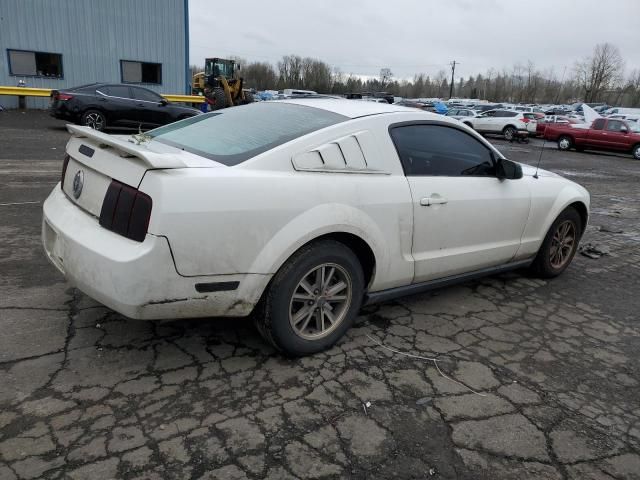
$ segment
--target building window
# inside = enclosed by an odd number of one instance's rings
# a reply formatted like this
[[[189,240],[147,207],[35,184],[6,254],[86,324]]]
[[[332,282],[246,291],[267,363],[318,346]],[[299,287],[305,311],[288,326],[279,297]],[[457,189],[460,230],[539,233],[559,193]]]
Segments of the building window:
[[[162,65],[157,63],[153,63],[133,61],[121,60],[121,75],[123,83],[137,83],[162,84]]]
[[[62,55],[57,53],[16,50],[8,49],[9,70],[11,75],[18,76],[35,76],[57,78],[63,78],[62,59]]]

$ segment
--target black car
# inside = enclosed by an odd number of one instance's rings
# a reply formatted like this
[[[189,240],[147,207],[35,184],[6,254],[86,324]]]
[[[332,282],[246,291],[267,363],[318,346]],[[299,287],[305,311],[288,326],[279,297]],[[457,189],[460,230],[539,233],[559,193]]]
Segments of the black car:
[[[53,90],[50,99],[50,115],[56,118],[67,120],[99,130],[111,127],[149,128],[167,124],[179,120],[197,115],[200,111],[193,108],[173,104],[155,92],[138,86],[119,84],[96,83],[63,90]]]

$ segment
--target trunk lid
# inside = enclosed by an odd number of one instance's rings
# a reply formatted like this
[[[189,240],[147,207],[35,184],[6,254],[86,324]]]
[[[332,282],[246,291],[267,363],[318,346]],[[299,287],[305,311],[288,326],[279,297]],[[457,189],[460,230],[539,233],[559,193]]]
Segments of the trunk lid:
[[[137,189],[146,171],[152,169],[170,169],[196,167],[205,168],[222,167],[219,163],[195,155],[170,146],[151,141],[144,141],[144,137],[137,137],[141,141],[133,140],[132,136],[115,136],[96,131],[87,127],[68,125],[67,127],[72,136],[67,145],[66,152],[69,157],[62,181],[62,189],[71,201],[94,216],[99,217],[106,192],[113,179]]]

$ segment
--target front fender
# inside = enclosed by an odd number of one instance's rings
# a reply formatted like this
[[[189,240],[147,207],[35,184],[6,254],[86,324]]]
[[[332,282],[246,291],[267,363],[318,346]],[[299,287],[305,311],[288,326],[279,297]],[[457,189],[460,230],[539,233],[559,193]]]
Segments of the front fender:
[[[579,202],[585,205],[587,212],[589,212],[590,202],[590,197],[587,190],[577,184],[573,184],[564,187],[556,199],[544,220],[543,232],[542,237],[544,237],[555,220],[567,207],[574,203]],[[582,229],[586,228],[585,224]]]
[[[521,247],[516,257],[523,258],[533,255],[538,251],[543,240],[551,226],[560,213],[573,203],[579,202],[584,204],[588,213],[590,204],[590,197],[588,191],[579,185],[562,178],[542,177],[535,182],[542,182],[537,185],[538,188],[533,189],[532,204],[530,218],[522,238]]]

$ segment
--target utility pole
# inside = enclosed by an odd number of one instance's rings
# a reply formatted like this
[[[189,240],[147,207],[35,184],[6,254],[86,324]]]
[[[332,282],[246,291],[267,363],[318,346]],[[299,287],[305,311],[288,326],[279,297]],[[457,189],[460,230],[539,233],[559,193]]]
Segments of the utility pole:
[[[452,73],[450,86],[450,90],[449,99],[451,99],[453,95],[454,89],[454,77],[456,65],[457,63],[459,66],[459,63],[454,60],[450,65],[452,66]]]

